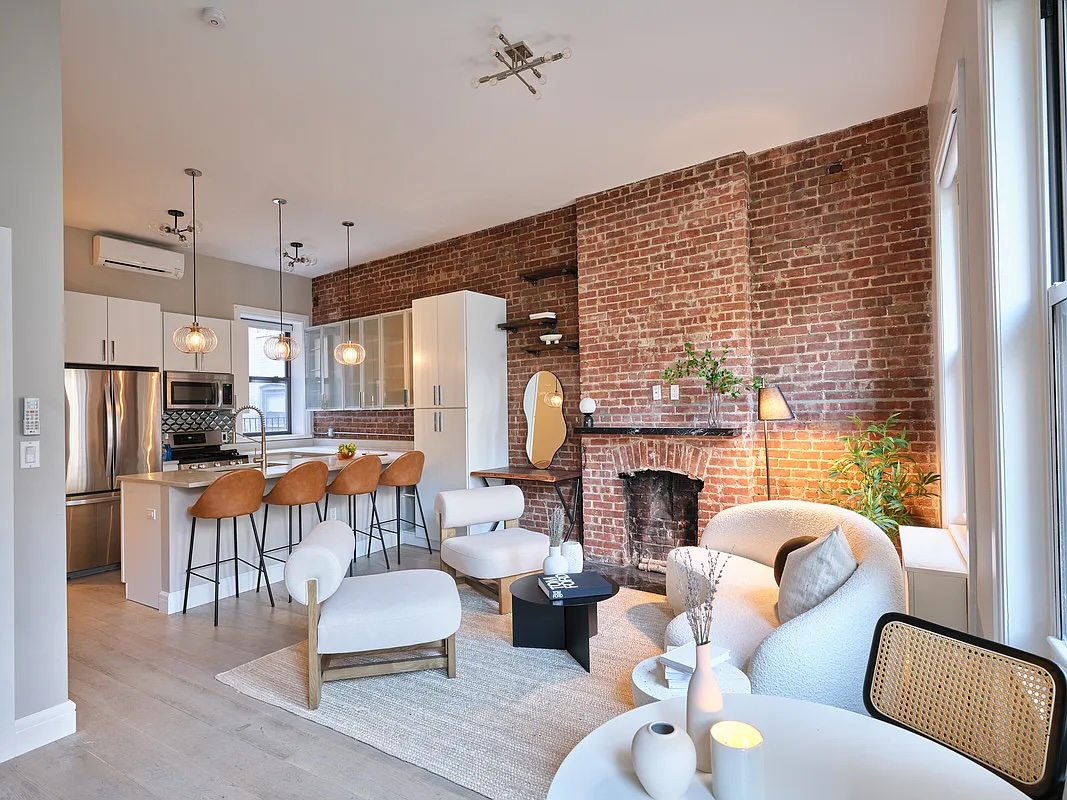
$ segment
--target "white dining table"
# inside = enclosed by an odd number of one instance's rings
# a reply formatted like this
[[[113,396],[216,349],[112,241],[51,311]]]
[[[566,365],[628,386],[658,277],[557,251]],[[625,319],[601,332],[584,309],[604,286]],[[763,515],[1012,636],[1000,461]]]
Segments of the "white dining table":
[[[783,697],[739,694],[724,696],[724,719],[740,720],[756,727],[764,735],[765,800],[944,800],[948,798],[980,798],[984,800],[1026,800],[1026,795],[981,766],[943,746],[891,724],[842,709]],[[606,800],[647,799],[631,765],[630,746],[635,732],[648,722],[665,721],[684,728],[686,698],[680,697],[645,705],[614,718],[592,731],[570,752],[555,775],[547,800]],[[713,798],[710,776],[698,772],[684,799]]]

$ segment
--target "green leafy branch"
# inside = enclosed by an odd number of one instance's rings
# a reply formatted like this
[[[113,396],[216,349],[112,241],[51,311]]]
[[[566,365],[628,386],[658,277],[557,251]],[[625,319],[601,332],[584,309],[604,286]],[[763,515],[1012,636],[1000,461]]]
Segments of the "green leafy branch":
[[[702,378],[709,393],[716,393],[736,399],[740,397],[743,392],[751,387],[745,379],[724,366],[730,349],[727,345],[723,348],[721,356],[715,356],[710,349],[706,349],[702,354],[698,354],[691,341],[684,342],[684,355],[662,372],[662,379],[672,386],[682,378],[695,377]]]

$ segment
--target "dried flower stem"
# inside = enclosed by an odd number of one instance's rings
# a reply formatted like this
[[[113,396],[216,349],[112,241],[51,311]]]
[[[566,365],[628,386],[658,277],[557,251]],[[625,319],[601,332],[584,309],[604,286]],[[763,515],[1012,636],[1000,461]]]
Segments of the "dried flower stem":
[[[707,553],[707,557],[694,559],[693,552],[696,548],[684,548],[681,558],[686,577],[685,598],[686,616],[697,644],[709,643],[713,611],[713,605],[725,567],[731,556],[705,547],[701,549]]]

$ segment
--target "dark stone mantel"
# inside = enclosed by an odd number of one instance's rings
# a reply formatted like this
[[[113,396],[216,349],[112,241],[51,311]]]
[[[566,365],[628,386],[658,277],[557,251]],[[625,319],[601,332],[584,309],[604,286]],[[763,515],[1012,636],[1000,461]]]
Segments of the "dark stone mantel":
[[[741,435],[741,428],[676,427],[624,426],[589,427],[581,426],[573,429],[573,433],[580,436],[663,436],[688,437],[736,438]]]

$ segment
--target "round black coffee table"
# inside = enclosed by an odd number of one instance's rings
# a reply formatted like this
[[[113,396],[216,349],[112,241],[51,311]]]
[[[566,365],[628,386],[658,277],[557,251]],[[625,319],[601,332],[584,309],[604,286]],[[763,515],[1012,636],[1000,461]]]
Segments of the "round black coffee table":
[[[538,575],[531,575],[512,582],[511,589],[513,604],[512,627],[514,647],[554,649],[566,649],[586,671],[590,672],[589,639],[598,633],[597,603],[615,596],[619,589],[618,583],[605,577],[612,593],[606,595],[552,602],[537,584]]]

